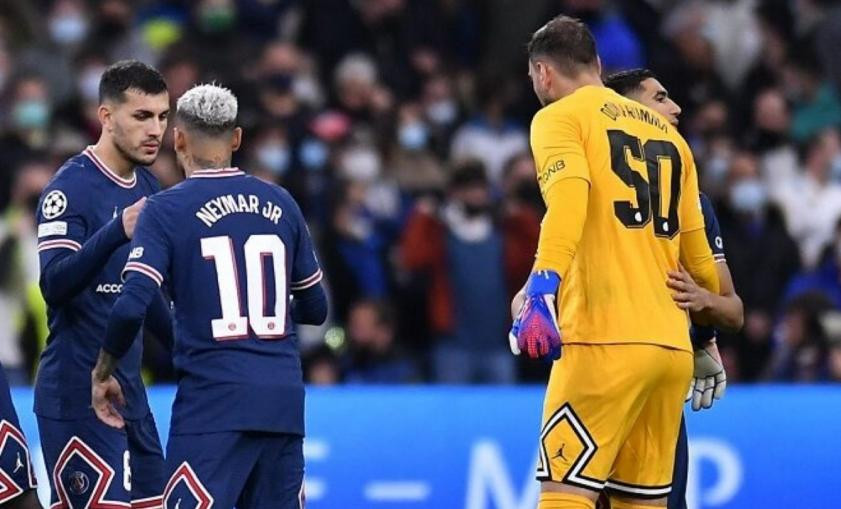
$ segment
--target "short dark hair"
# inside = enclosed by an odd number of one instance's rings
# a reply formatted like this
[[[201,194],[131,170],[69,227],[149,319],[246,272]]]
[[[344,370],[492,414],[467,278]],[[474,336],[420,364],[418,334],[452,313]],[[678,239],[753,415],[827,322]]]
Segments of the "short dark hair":
[[[608,75],[604,82],[605,86],[615,91],[619,94],[623,96],[640,89],[643,81],[650,78],[657,79],[657,77],[653,71],[643,68],[637,68],[618,72]]]
[[[552,19],[534,33],[527,47],[529,59],[533,61],[541,56],[550,58],[564,74],[577,75],[583,68],[595,65],[598,57],[595,40],[589,29],[581,20],[564,15],[559,15]]]
[[[125,92],[130,89],[149,95],[156,95],[167,91],[167,85],[161,73],[151,66],[137,60],[121,60],[107,67],[101,78],[99,88],[99,97],[100,103],[109,100],[120,102],[125,100]]]

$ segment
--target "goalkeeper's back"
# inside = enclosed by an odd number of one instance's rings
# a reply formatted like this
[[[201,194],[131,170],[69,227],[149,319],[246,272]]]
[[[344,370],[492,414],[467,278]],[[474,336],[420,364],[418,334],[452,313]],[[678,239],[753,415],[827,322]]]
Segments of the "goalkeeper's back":
[[[541,189],[545,196],[552,185],[567,178],[581,178],[589,183],[587,213],[580,241],[562,287],[560,326],[566,343],[646,343],[691,350],[688,333],[689,323],[687,314],[676,306],[666,285],[667,271],[678,268],[682,233],[705,228],[700,206],[696,169],[691,152],[681,135],[659,114],[604,87],[586,86],[540,110],[532,121],[531,136]],[[708,246],[702,256],[714,263]]]

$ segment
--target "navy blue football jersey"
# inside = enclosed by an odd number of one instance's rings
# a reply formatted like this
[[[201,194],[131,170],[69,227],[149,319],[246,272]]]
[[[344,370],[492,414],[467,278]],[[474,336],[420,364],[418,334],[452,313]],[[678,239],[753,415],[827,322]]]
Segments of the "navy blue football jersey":
[[[711,202],[705,194],[701,193],[700,196],[701,207],[705,223],[705,233],[716,263],[726,263],[723,241],[721,235],[719,223]],[[690,334],[693,344],[700,345],[714,338],[716,334],[715,328],[707,325],[697,325],[693,324],[690,330]]]
[[[171,423],[172,434],[249,430],[303,434],[304,391],[297,340],[289,309],[291,292],[318,284],[322,276],[303,216],[293,198],[283,189],[232,169],[200,170],[178,185],[149,199],[140,217],[125,270],[125,278],[148,277],[159,285],[166,280],[175,308],[174,364],[179,379]]]
[[[51,304],[47,294],[49,334],[46,347],[41,356],[34,393],[36,414],[55,419],[71,419],[82,418],[90,414],[91,372],[104,339],[109,313],[122,287],[120,275],[129,253],[129,243],[119,223],[122,211],[140,198],[154,194],[159,190],[158,182],[148,169],[137,166],[131,179],[122,178],[109,169],[89,148],[66,161],[41,195],[37,214],[40,267],[42,273],[70,251],[78,251],[101,229],[108,228],[115,248],[89,284],[63,302]],[[127,402],[124,414],[127,419],[139,419],[149,412],[144,388],[140,375],[142,342],[136,340],[115,374],[123,389]],[[58,278],[75,276],[58,274]]]
[[[700,199],[702,211],[705,223],[705,231],[708,242],[713,254],[714,258],[717,263],[726,261],[723,242],[719,223],[711,202],[709,198],[704,194],[700,192]]]

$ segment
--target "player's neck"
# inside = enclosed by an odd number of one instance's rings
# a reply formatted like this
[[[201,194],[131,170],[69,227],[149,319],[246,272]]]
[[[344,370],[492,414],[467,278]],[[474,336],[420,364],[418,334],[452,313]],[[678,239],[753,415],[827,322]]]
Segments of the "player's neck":
[[[114,173],[123,178],[130,178],[134,171],[134,163],[126,159],[118,150],[113,143],[101,137],[98,142],[93,146],[92,150],[101,161]]]
[[[219,169],[230,168],[232,164],[230,156],[226,157],[220,156],[201,156],[193,154],[189,159],[190,160],[184,162],[185,175],[189,178],[196,170]]]
[[[603,87],[604,85],[600,77],[597,73],[583,72],[572,79],[566,80],[558,84],[558,98],[560,99],[568,96],[585,86],[594,86]]]

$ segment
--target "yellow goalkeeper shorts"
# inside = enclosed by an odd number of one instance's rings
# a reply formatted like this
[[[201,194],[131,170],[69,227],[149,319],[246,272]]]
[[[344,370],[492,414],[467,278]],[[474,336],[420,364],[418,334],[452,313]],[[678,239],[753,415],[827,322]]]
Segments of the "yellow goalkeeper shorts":
[[[684,400],[693,370],[693,358],[689,352],[646,344],[565,344],[562,359],[553,364],[544,404],[537,477],[540,481],[554,481],[599,492],[606,488],[622,495],[644,498],[662,497],[670,493],[675,453]]]

